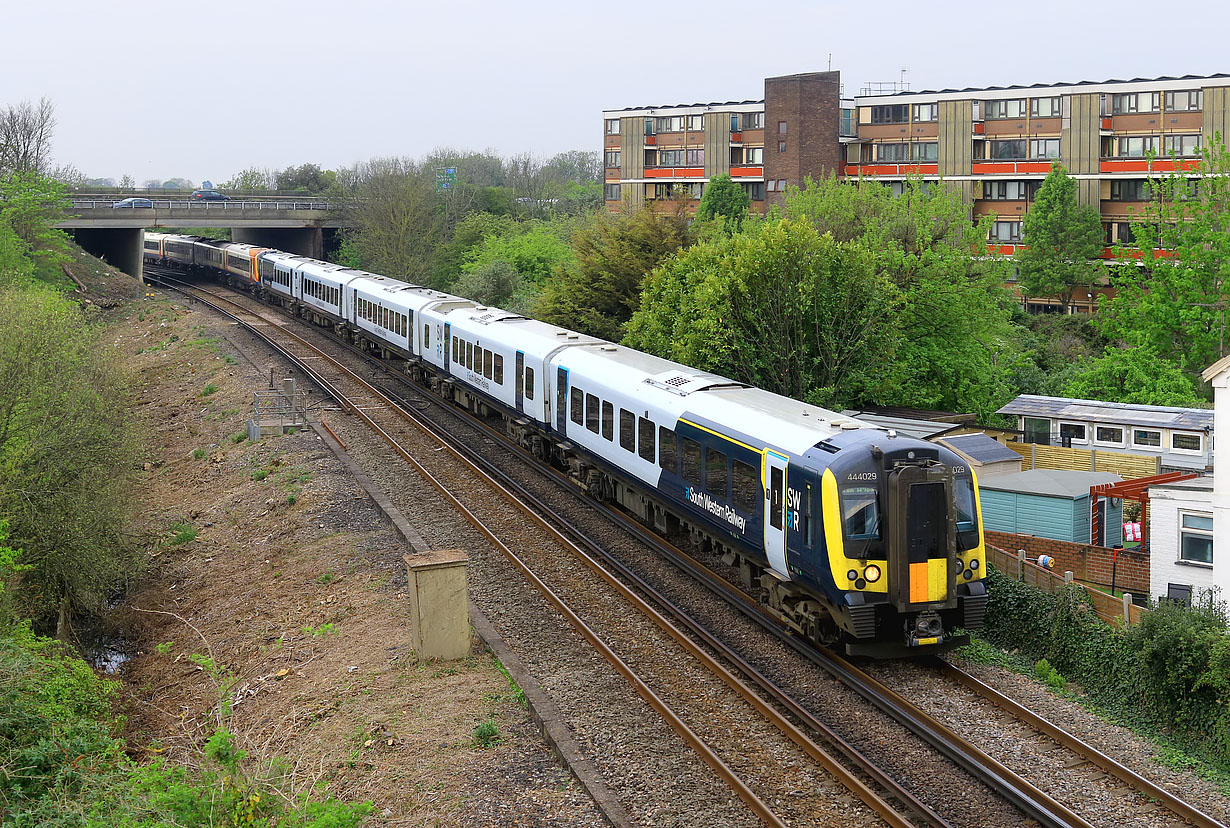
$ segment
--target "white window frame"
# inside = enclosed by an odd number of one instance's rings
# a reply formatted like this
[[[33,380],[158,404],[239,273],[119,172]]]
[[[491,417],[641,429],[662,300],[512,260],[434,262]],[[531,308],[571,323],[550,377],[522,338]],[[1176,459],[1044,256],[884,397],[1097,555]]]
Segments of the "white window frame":
[[[744,152],[745,156],[744,165],[750,165],[763,166],[763,147],[745,147]]]
[[[1204,435],[1197,432],[1175,431],[1173,429],[1170,433],[1170,451],[1177,454],[1192,455],[1203,455],[1204,451]],[[1174,437],[1179,435],[1184,436],[1196,437],[1200,447],[1196,449],[1187,449],[1179,448],[1174,445]]]
[[[1127,430],[1124,426],[1104,425],[1099,425],[1095,423],[1093,427],[1093,442],[1097,445],[1116,447],[1121,448],[1126,445],[1127,435]],[[1104,440],[1098,437],[1098,430],[1103,428],[1114,428],[1118,430],[1121,436],[1118,441]]]
[[[687,115],[685,123],[687,131],[691,132],[704,130],[704,115]]]
[[[1161,439],[1162,433],[1160,429],[1154,429],[1131,427],[1131,443],[1133,448],[1138,448],[1146,450],[1159,452],[1163,450],[1162,448],[1163,444]],[[1142,431],[1152,433],[1158,434],[1158,445],[1154,446],[1137,442],[1136,435],[1138,431]]]
[[[1183,535],[1187,533],[1203,537],[1213,538],[1213,529],[1203,529],[1184,527],[1183,518],[1188,515],[1213,520],[1212,512],[1201,512],[1193,510],[1178,510],[1178,530],[1177,547],[1178,563],[1188,566],[1194,566],[1208,568],[1213,568],[1213,562],[1194,560],[1183,557]]]
[[[915,104],[913,110],[913,121],[918,123],[938,121],[938,103],[929,103],[927,104]]]
[[[620,119],[606,119],[606,135],[617,135],[621,133],[620,123]]]
[[[1063,441],[1063,425],[1076,426],[1082,429],[1085,436],[1080,439],[1073,437],[1070,442],[1086,444],[1090,441],[1089,423],[1070,421],[1065,421],[1059,420],[1056,424],[1057,429],[1056,433],[1061,445]]]

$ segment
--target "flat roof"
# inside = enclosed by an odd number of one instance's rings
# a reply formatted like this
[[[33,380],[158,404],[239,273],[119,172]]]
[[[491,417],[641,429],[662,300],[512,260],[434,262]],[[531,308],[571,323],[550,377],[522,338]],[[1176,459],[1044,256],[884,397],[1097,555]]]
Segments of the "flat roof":
[[[1026,394],[1018,397],[999,409],[996,413],[1066,419],[1077,421],[1093,421],[1159,428],[1173,428],[1197,431],[1213,428],[1214,414],[1212,409],[1205,409],[1120,403]]]
[[[984,97],[994,99],[1021,97],[1023,93],[1051,90],[1058,91],[1070,89],[1085,92],[1122,91],[1122,86],[1153,84],[1158,90],[1190,88],[1205,81],[1224,80],[1230,85],[1230,74],[1218,73],[1209,75],[1162,76],[1153,78],[1111,79],[1096,81],[1087,80],[1071,82],[1043,83],[1020,85],[950,88],[921,91],[903,91],[892,93],[856,96],[856,102],[861,105],[871,105],[916,97],[931,98],[942,96],[948,99],[960,99]]]
[[[681,114],[701,114],[705,112],[722,111],[754,111],[763,110],[765,103],[764,99],[754,100],[716,102],[702,102],[687,104],[671,104],[636,106],[615,109],[603,110],[604,117],[614,117],[636,115],[652,115],[664,113]]]
[[[1122,482],[1123,478],[1114,473],[1052,469],[1033,469],[1027,471],[989,476],[979,481],[979,488],[1069,499],[1077,499],[1088,495],[1090,486],[1106,483]]]
[[[915,418],[889,416],[869,409],[843,410],[841,414],[882,428],[894,430],[902,435],[924,440],[940,435],[961,427],[961,424],[923,420]]]

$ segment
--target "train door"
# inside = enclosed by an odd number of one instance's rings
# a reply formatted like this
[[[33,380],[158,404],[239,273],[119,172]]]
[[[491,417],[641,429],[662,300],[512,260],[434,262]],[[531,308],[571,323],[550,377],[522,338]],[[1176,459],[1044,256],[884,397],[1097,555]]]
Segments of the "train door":
[[[889,479],[888,493],[889,499],[889,593],[898,607],[938,604],[955,605],[955,574],[951,564],[956,552],[955,525],[950,525],[951,473],[940,467],[906,466],[893,472]]]
[[[515,408],[520,413],[524,413],[524,368],[525,356],[523,351],[518,350],[516,353],[515,382]]]
[[[444,361],[444,366],[446,373],[450,373],[451,359],[451,346],[452,342],[451,335],[451,322],[445,322],[444,327],[443,345]]]
[[[783,576],[788,577],[785,548],[786,527],[785,516],[785,494],[788,463],[787,458],[767,448],[764,455],[765,459],[764,473],[765,493],[764,548],[767,560],[773,569]]]
[[[566,434],[568,391],[568,368],[559,367],[557,371],[556,404],[556,427],[561,436]]]

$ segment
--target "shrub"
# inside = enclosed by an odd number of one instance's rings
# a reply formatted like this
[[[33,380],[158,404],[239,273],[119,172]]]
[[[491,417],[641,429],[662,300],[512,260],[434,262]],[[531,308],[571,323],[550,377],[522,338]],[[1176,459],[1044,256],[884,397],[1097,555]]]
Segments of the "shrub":
[[[198,529],[190,523],[181,521],[171,524],[171,531],[174,533],[168,542],[171,545],[181,545],[192,541],[198,536]]]
[[[500,742],[498,728],[492,720],[487,720],[476,726],[474,730],[474,739],[476,746],[484,749],[492,747]]]

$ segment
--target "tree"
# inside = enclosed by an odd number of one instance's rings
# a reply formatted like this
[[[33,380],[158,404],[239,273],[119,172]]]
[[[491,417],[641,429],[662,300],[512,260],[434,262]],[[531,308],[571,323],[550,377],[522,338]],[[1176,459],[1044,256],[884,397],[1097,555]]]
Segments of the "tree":
[[[0,173],[48,173],[51,162],[51,144],[56,122],[54,115],[54,106],[47,98],[41,98],[37,104],[26,101],[0,109]]]
[[[1204,407],[1206,403],[1198,394],[1192,379],[1180,366],[1170,362],[1146,347],[1130,347],[1125,349],[1109,347],[1103,356],[1089,364],[1067,383],[1063,394],[1070,397],[1136,404],[1193,407]]]
[[[602,156],[598,151],[573,150],[559,153],[546,162],[544,170],[557,176],[561,181],[579,183],[601,183],[603,176]]]
[[[195,188],[193,181],[182,177],[167,179],[160,186],[164,189],[183,189],[190,190]]]
[[[575,330],[618,342],[624,337],[624,327],[639,305],[641,288],[647,274],[669,256],[690,243],[688,220],[680,202],[672,213],[659,213],[647,208],[618,216],[599,212],[573,234],[572,243],[575,264],[561,268],[549,282],[535,307],[535,317]]]
[[[121,177],[118,186],[122,189],[133,189],[135,186],[135,181],[132,176],[126,174]]]
[[[329,170],[323,170],[316,164],[306,163],[299,166],[290,166],[274,174],[275,188],[280,191],[292,191],[313,194],[320,194],[326,191],[337,179],[337,174]]]
[[[52,225],[64,217],[71,204],[64,185],[53,179],[30,172],[9,174],[0,178],[0,221],[12,230],[19,239],[27,245],[33,255],[53,256],[66,250],[67,234]]]
[[[428,284],[433,272],[433,255],[445,237],[445,215],[435,187],[434,172],[423,168],[404,158],[377,158],[338,174],[345,183],[348,198],[345,203],[348,246],[368,270],[418,284]]]
[[[1152,180],[1150,207],[1131,225],[1134,238],[1142,242],[1138,249],[1122,243],[1115,251],[1122,264],[1112,280],[1118,295],[1102,302],[1097,320],[1109,337],[1133,345],[1147,347],[1164,358],[1195,373],[1228,353],[1230,338],[1226,316],[1230,298],[1230,153],[1218,134],[1202,149],[1198,164],[1200,179],[1189,179],[1185,164],[1180,163],[1176,171]]]
[[[1060,299],[1066,314],[1078,286],[1091,285],[1102,272],[1100,257],[1104,248],[1104,236],[1099,210],[1091,205],[1080,205],[1077,200],[1076,183],[1056,161],[1037,194],[1031,208],[1025,213],[1023,225],[1023,241],[1026,247],[1017,254],[1021,290],[1028,296],[1052,296]]]
[[[275,185],[275,177],[273,172],[267,169],[250,167],[237,172],[229,179],[221,184],[222,189],[241,192],[258,192],[273,189]]]
[[[698,207],[697,216],[698,220],[712,220],[719,217],[728,221],[737,228],[748,213],[751,203],[750,194],[739,184],[734,182],[730,175],[724,174],[712,178],[706,186]]]

